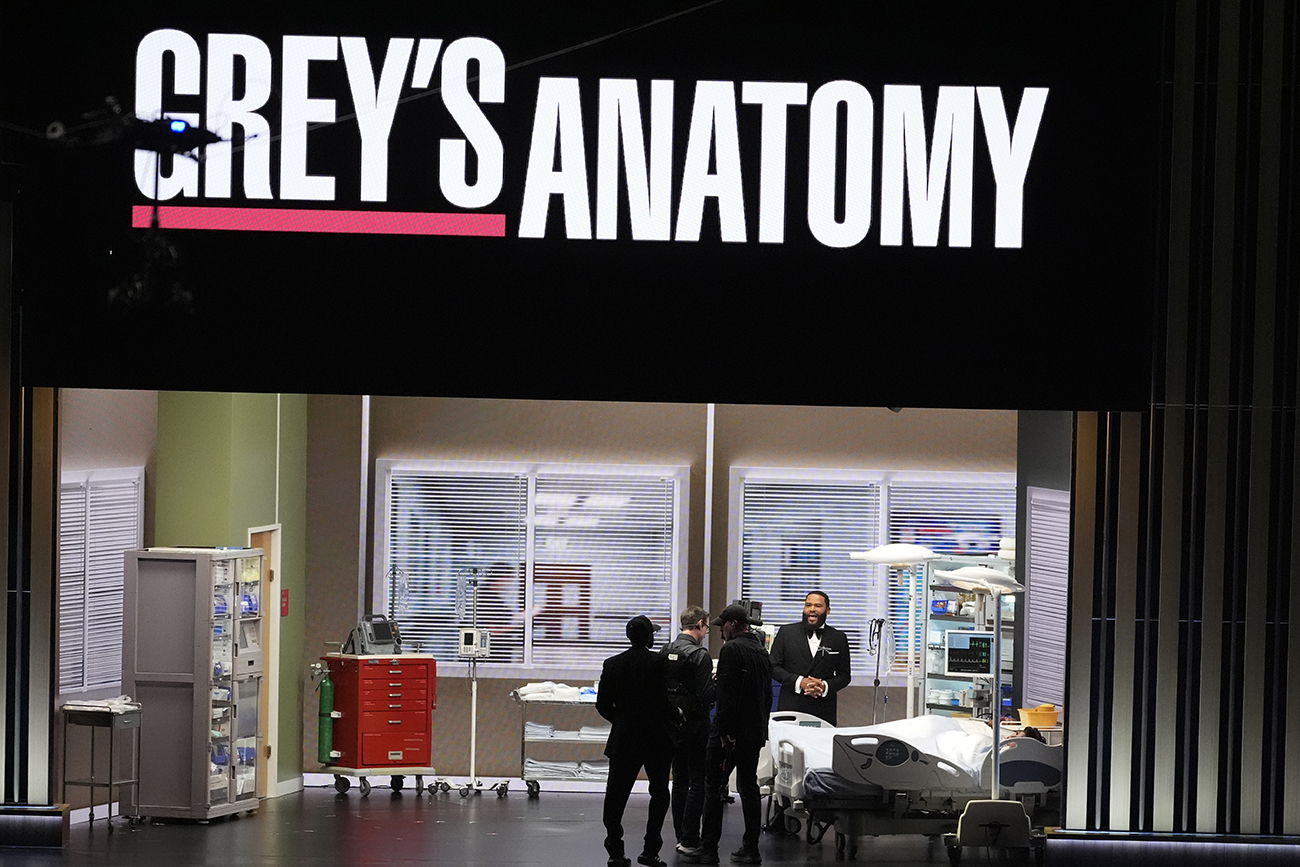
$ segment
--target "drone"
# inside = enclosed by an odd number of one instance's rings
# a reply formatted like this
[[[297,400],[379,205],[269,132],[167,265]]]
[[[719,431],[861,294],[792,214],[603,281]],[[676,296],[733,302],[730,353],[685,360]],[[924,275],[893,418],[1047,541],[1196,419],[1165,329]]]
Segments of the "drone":
[[[181,119],[164,117],[148,120],[125,113],[115,97],[107,96],[104,108],[83,114],[84,123],[70,129],[61,121],[52,121],[47,127],[45,133],[48,140],[74,147],[104,145],[119,142],[130,144],[133,148],[161,154],[181,155],[201,161],[202,147],[224,141],[219,135]],[[200,151],[191,157],[192,151]]]
[[[45,130],[46,140],[70,147],[93,147],[122,144],[161,155],[166,154],[202,162],[207,145],[227,141],[214,132],[191,124],[183,119],[163,117],[147,120],[126,112],[114,96],[104,98],[104,107],[83,114],[81,123],[72,128],[57,120],[51,122]],[[159,203],[155,198],[152,207],[151,225],[138,241],[144,260],[131,276],[108,289],[107,298],[110,305],[127,310],[140,309],[158,302],[188,315],[193,312],[194,296],[183,284],[176,273],[179,257],[177,249],[165,236],[160,226]],[[158,299],[155,290],[159,285],[167,288],[167,298]]]

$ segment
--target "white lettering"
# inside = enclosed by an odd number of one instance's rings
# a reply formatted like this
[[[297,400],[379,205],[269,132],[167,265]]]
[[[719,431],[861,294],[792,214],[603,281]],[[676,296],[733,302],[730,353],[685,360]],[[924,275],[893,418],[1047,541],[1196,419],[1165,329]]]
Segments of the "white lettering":
[[[872,217],[872,170],[874,135],[874,102],[869,92],[856,82],[840,80],[823,84],[813,95],[809,115],[808,225],[814,237],[825,246],[844,248],[858,244],[870,229]],[[845,155],[844,220],[836,221],[838,114],[838,105],[845,104]]]
[[[648,164],[636,81],[627,79],[601,79],[600,84],[597,165],[596,238],[613,239],[617,237],[619,136],[621,132],[632,239],[669,241],[671,229],[671,170],[673,81],[657,80],[651,82],[650,154]]]
[[[1028,167],[1049,89],[1029,87],[1024,89],[1013,135],[1008,129],[1008,122],[1000,87],[981,87],[977,89],[981,116],[996,183],[995,248],[1018,248],[1022,247],[1023,189]]]
[[[469,36],[452,42],[443,54],[442,93],[445,106],[465,134],[467,139],[443,139],[440,144],[439,182],[441,190],[449,202],[461,208],[480,208],[493,202],[501,192],[504,156],[501,140],[479,107],[479,103],[494,104],[504,102],[505,62],[500,48],[490,40]],[[478,60],[478,103],[468,92],[468,62]],[[467,141],[474,149],[478,160],[476,181],[470,185],[467,174]]]
[[[269,46],[253,36],[241,34],[208,34],[206,115],[208,128],[223,140],[207,146],[204,173],[204,195],[213,198],[229,198],[231,194],[232,154],[235,124],[242,128],[243,188],[245,197],[252,199],[269,199],[273,197],[270,176],[271,150],[271,133],[268,121],[258,111],[269,101],[272,85],[272,60]],[[234,99],[234,77],[236,56],[244,60],[243,97]]]
[[[759,223],[758,240],[762,243],[780,243],[784,242],[787,133],[787,107],[793,105],[806,105],[807,99],[807,83],[779,82],[748,82],[742,82],[742,103],[762,105],[761,120]]]
[[[573,239],[591,239],[591,219],[581,112],[579,83],[577,79],[541,77],[539,83],[519,229],[519,237],[540,238],[544,236],[550,197],[558,193],[563,197],[566,237]],[[560,149],[560,169],[554,170],[557,141]]]
[[[142,39],[137,51],[135,108],[136,116],[147,121],[167,117],[184,121],[195,127],[201,121],[196,113],[162,112],[163,74],[164,55],[171,53],[176,61],[172,91],[179,95],[196,95],[200,93],[200,50],[194,39],[182,31],[170,29],[152,31]],[[199,189],[198,163],[193,159],[177,155],[171,156],[171,173],[162,175],[159,153],[137,148],[134,152],[134,172],[137,188],[145,196],[159,200],[168,200],[179,194],[197,197]]]
[[[940,87],[936,107],[933,134],[927,169],[926,129],[920,85],[885,85],[884,92],[882,160],[881,245],[902,245],[903,189],[905,178],[910,206],[912,241],[914,246],[937,246],[945,190],[951,153],[951,192],[949,208],[949,247],[969,247],[971,235],[974,113],[974,87]]]
[[[307,174],[307,141],[308,125],[312,123],[332,123],[336,116],[336,102],[332,99],[308,98],[309,67],[310,61],[337,61],[338,37],[310,36],[285,36],[283,40],[283,61],[281,139],[280,195],[282,199],[318,200],[329,201],[334,199],[335,178],[331,176],[312,176]]]
[[[418,88],[427,88],[430,82],[433,70],[440,52],[442,43],[442,39],[429,39],[421,38],[416,53],[416,59],[411,80],[411,86]]]
[[[746,232],[734,83],[727,81],[698,81],[684,166],[675,237],[676,241],[699,241],[705,197],[717,197],[721,237],[724,242],[745,242]],[[714,158],[716,173],[708,172],[711,152]]]
[[[387,201],[388,142],[401,88],[415,41],[409,38],[394,38],[390,40],[377,88],[366,41],[361,37],[341,37],[340,41],[361,139],[361,178],[360,197],[362,201],[375,202]]]

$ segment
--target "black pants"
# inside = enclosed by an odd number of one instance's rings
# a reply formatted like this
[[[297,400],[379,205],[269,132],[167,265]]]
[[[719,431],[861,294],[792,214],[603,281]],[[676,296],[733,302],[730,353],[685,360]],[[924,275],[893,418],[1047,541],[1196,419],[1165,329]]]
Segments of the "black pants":
[[[742,848],[749,852],[757,852],[761,821],[761,805],[757,774],[757,766],[763,742],[739,742],[729,751],[724,749],[718,736],[712,735],[708,741],[706,759],[706,798],[704,803],[701,846],[707,851],[717,851],[722,831],[723,809],[722,799],[729,775],[735,769],[744,822]]]
[[[691,732],[684,735],[681,742],[674,750],[672,762],[672,790],[671,805],[674,831],[677,841],[687,847],[700,846],[700,826],[706,786],[706,755],[708,740],[707,719]]]
[[[662,846],[662,826],[670,804],[668,781],[672,753],[666,748],[649,748],[632,755],[611,756],[603,808],[603,822],[606,830],[605,847],[611,859],[625,858],[623,836],[622,817],[632,788],[642,767],[646,769],[650,795],[649,811],[642,854],[657,856]]]

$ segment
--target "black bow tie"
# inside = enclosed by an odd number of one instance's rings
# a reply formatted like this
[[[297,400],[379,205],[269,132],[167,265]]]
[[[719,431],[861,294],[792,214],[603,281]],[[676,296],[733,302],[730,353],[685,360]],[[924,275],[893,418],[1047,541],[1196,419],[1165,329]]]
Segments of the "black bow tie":
[[[824,623],[822,626],[812,627],[807,627],[807,631],[809,638],[815,635],[820,636],[824,628]]]

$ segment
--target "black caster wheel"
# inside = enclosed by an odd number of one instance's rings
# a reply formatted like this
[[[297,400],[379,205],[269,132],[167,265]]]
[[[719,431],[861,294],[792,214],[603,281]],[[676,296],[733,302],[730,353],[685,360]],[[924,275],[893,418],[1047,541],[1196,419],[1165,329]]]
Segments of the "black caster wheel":
[[[404,786],[405,777],[400,775],[395,775],[390,778],[390,786],[393,791],[401,791]]]
[[[834,840],[835,844],[836,853],[845,853],[847,846],[847,839],[845,835],[836,831]]]
[[[452,788],[450,782],[443,781],[438,783],[438,787],[439,791],[445,794],[450,792]]]
[[[421,775],[415,775],[415,792],[419,794],[423,793],[424,789],[423,776]]]
[[[360,777],[360,789],[362,797],[368,797],[371,791],[371,785],[367,777]]]
[[[469,785],[463,786],[459,789],[459,793],[462,798],[467,798],[473,789]]]
[[[959,867],[961,861],[962,851],[961,846],[949,846],[947,850],[950,863],[951,863],[952,867]]]
[[[346,777],[339,775],[335,775],[334,787],[338,793],[345,793],[350,789],[351,785],[350,781]]]
[[[526,782],[526,786],[529,799],[538,799],[540,794],[540,785],[538,781],[531,780]]]
[[[800,833],[801,829],[801,821],[797,818],[793,816],[784,816],[785,828],[786,833],[797,837]]]
[[[508,791],[508,783],[502,782],[495,787],[497,796],[500,799],[507,797]]]

